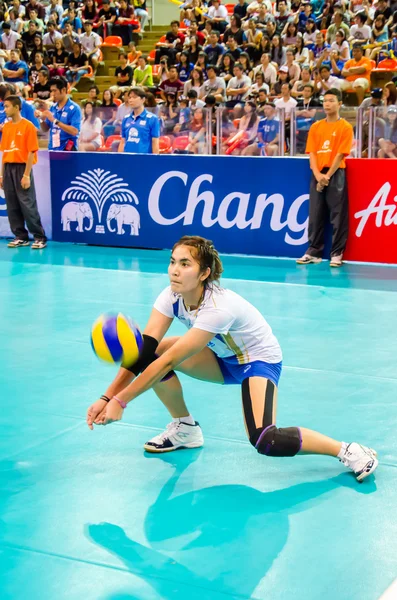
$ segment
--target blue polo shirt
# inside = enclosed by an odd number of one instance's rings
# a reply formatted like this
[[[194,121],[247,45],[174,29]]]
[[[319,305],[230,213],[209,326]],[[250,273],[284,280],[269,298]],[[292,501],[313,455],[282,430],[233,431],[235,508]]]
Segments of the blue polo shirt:
[[[50,109],[55,119],[59,120],[61,123],[75,127],[80,133],[81,121],[81,111],[79,106],[68,98],[68,100],[62,109],[58,108],[58,104],[54,104]],[[60,151],[64,150],[69,140],[72,140],[75,147],[77,144],[78,135],[74,136],[64,131],[58,126],[47,119],[44,121],[50,128],[50,135],[48,149]]]
[[[40,129],[40,124],[34,113],[34,109],[33,106],[23,99],[21,97],[22,103],[21,112],[21,116],[26,119],[32,122],[33,125],[38,129]]]
[[[21,61],[13,62],[9,61],[5,63],[4,68],[13,71],[17,71],[21,68],[25,69],[22,77],[16,78],[12,78],[4,77],[4,81],[10,83],[14,83],[19,82],[28,83],[28,76],[29,68],[25,61]]]
[[[258,133],[262,134],[263,143],[267,144],[273,141],[278,133],[280,124],[278,120],[265,118],[266,119],[261,119],[258,125]]]
[[[152,139],[160,137],[160,123],[158,117],[144,109],[142,113],[136,117],[135,117],[133,113],[125,116],[122,122],[121,130],[122,138],[126,141],[124,149],[124,152],[129,153],[143,153],[152,154]]]

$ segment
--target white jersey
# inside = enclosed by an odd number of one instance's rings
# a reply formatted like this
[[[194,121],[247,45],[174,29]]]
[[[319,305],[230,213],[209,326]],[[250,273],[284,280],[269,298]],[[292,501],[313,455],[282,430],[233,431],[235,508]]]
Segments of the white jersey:
[[[215,287],[206,290],[204,298],[199,308],[189,311],[186,307],[180,294],[174,293],[169,285],[158,297],[154,304],[154,308],[169,318],[178,318],[188,328],[195,328],[213,333],[214,337],[208,344],[215,354],[228,362],[236,364],[245,364],[255,361],[263,361],[274,364],[282,361],[282,353],[279,344],[268,323],[257,309],[242,297],[231,290]]]

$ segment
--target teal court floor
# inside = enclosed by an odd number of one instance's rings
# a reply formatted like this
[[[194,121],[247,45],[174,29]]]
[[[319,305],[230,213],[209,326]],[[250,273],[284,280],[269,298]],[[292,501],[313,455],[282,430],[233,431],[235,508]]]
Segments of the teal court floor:
[[[224,286],[241,293],[262,311],[283,347],[284,369],[279,388],[278,425],[303,425],[348,442],[356,440],[377,449],[381,463],[375,475],[360,485],[335,458],[310,456],[274,460],[258,455],[246,440],[238,388],[212,385],[181,377],[188,406],[204,430],[205,446],[201,449],[176,452],[163,457],[145,455],[142,445],[169,422],[168,414],[151,391],[129,405],[122,422],[90,432],[85,423],[86,408],[103,393],[116,368],[99,363],[92,353],[89,341],[90,326],[101,312],[122,310],[144,326],[155,297],[167,284],[168,252],[50,244],[45,251],[9,250],[3,239],[0,244],[1,386],[0,483],[0,600],[291,600],[378,600],[397,575],[397,268],[351,264],[332,272],[327,264],[298,267],[293,261],[224,256]],[[184,332],[177,323],[171,331]]]

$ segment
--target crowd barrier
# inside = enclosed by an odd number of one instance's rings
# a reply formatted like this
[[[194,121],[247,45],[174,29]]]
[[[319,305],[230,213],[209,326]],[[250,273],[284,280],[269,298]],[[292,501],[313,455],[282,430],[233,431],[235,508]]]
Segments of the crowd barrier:
[[[160,153],[175,155],[183,154],[202,155],[232,155],[283,156],[287,153],[291,157],[304,155],[307,138],[310,127],[314,122],[325,117],[322,107],[305,109],[295,108],[288,115],[284,109],[274,109],[270,118],[275,142],[270,130],[268,108],[254,109],[249,105],[238,104],[232,108],[220,107],[216,109],[177,107],[162,105],[147,110],[156,113],[160,120]],[[366,108],[342,107],[340,115],[354,127],[354,140],[351,156],[357,158],[397,158],[397,108],[393,106]],[[121,129],[122,113],[120,108],[102,107],[93,108],[90,104],[83,112],[83,119],[79,142],[79,151],[117,152],[121,137]],[[44,145],[46,135],[41,133]],[[265,115],[268,119],[267,125],[263,120]]]
[[[40,151],[38,164],[34,167],[38,204],[44,227],[49,238],[58,241],[111,246],[147,248],[171,248],[176,239],[186,234],[196,234],[211,238],[220,252],[297,258],[306,250],[308,240],[309,160],[300,158],[284,158],[230,157],[180,156],[178,162],[173,156],[160,156]],[[388,159],[347,159],[349,193],[349,236],[345,256],[346,260],[397,264],[397,170],[391,170]],[[10,236],[3,191],[0,195],[0,236]]]

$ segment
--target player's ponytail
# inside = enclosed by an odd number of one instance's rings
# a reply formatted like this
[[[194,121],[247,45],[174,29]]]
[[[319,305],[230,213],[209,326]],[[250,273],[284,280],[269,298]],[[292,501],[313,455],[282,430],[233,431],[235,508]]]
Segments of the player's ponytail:
[[[200,265],[200,270],[203,272],[210,268],[210,274],[204,282],[205,287],[208,287],[214,284],[219,284],[220,277],[223,272],[223,267],[219,255],[212,242],[200,236],[183,236],[174,246],[172,250],[181,245],[187,246],[194,249],[192,254]]]

